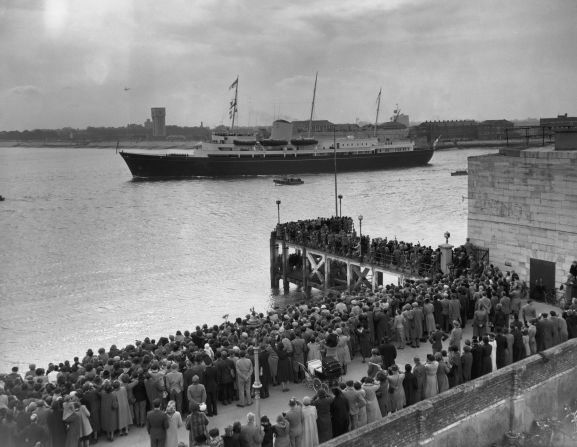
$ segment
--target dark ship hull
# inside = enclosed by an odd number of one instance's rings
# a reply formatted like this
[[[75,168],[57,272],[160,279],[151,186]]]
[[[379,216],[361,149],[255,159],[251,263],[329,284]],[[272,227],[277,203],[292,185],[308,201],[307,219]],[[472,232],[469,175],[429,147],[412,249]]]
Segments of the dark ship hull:
[[[282,175],[312,173],[330,173],[335,171],[334,157],[332,153],[326,153],[321,155],[309,154],[262,154],[262,153],[219,155],[205,157],[183,154],[169,154],[165,155],[119,152],[127,164],[133,176],[137,178],[168,178],[244,176],[267,175]],[[379,170],[426,165],[431,159],[434,153],[434,149],[412,150],[413,151],[381,153],[362,153],[358,154],[338,153],[337,158],[336,169],[341,172]]]

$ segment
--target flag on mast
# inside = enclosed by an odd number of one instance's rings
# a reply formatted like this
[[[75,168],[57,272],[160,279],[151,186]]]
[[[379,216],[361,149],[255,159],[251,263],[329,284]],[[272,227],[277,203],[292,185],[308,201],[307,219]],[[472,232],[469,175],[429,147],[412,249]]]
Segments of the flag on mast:
[[[229,90],[235,88],[237,86],[238,82],[238,75],[236,79],[231,85],[230,84]]]

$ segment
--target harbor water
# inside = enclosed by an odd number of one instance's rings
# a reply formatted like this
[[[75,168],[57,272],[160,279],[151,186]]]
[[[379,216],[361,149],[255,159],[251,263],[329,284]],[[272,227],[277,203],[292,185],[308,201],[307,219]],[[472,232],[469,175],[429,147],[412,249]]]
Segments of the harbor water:
[[[269,288],[269,236],[277,221],[276,200],[280,200],[281,222],[335,214],[334,174],[302,175],[303,186],[275,186],[272,177],[154,181],[134,181],[122,159],[111,149],[31,148],[0,148],[0,192],[7,200],[0,203],[0,372],[7,372],[11,366],[35,362],[40,366],[82,355],[86,349],[124,345],[147,336],[155,338],[182,330],[191,330],[198,324],[220,324],[227,313],[232,319],[246,315],[251,307],[260,312],[301,298],[298,291],[276,295]],[[363,216],[362,233],[436,246],[444,241],[443,232],[450,231],[453,245],[463,244],[467,233],[467,176],[451,176],[450,172],[467,167],[467,156],[494,153],[495,149],[437,151],[429,166],[396,170],[338,174],[338,192],[343,195],[342,214],[354,217]]]

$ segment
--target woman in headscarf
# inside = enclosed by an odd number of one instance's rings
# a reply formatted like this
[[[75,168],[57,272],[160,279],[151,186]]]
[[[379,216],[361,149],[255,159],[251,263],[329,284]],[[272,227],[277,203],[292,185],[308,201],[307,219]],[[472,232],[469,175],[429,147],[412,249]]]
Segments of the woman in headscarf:
[[[165,447],[178,447],[178,431],[183,425],[181,414],[176,410],[176,405],[175,401],[171,400],[167,403],[166,413],[168,417],[169,425],[168,429],[166,430],[166,434]]]

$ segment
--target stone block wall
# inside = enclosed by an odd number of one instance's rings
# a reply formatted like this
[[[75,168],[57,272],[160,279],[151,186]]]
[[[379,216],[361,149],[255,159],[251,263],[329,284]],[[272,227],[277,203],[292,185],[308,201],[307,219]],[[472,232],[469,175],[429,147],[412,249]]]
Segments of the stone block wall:
[[[555,151],[550,148],[542,148],[537,150],[521,151],[514,154],[504,151],[500,154],[470,157],[468,161],[468,236],[473,244],[489,249],[491,262],[503,270],[514,270],[525,280],[529,281],[530,259],[533,258],[556,263],[555,282],[557,287],[567,279],[568,271],[573,260],[577,258],[577,151]]]
[[[451,389],[430,399],[418,403],[373,423],[322,444],[328,447],[376,446],[415,447],[420,446],[435,447],[464,445],[468,447],[484,447],[503,440],[504,434],[510,431],[518,433],[529,430],[534,420],[553,415],[577,397],[577,339],[573,339],[548,350],[503,368],[493,373]]]

